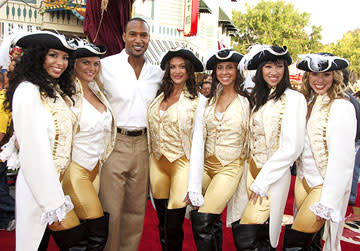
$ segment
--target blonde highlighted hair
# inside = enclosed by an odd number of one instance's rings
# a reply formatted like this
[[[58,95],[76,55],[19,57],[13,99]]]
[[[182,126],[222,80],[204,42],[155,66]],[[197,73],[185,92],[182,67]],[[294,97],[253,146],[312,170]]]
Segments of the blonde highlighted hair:
[[[335,99],[346,99],[346,95],[344,93],[342,88],[343,82],[343,76],[341,70],[336,70],[331,72],[333,72],[333,82],[331,86],[327,91],[327,95],[328,95],[330,99],[330,103]],[[309,78],[310,72],[305,72],[302,78],[302,84],[301,91],[305,97],[308,102],[314,94],[314,92],[311,87],[310,85]]]
[[[100,62],[99,72],[98,70],[98,72],[94,78],[95,82],[96,82],[99,88],[103,93],[104,90],[104,85],[100,79],[100,73],[102,70],[102,66]]]

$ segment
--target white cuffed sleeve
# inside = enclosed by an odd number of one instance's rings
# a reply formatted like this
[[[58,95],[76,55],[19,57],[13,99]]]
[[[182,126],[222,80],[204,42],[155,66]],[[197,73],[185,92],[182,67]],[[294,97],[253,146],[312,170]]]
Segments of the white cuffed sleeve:
[[[15,134],[19,144],[20,173],[21,171],[28,187],[43,213],[48,214],[53,211],[65,207],[69,208],[70,200],[66,200],[59,180],[59,176],[55,168],[52,153],[51,137],[55,135],[49,135],[49,124],[53,123],[52,117],[41,102],[39,88],[29,82],[23,82],[16,89],[13,99],[12,112]],[[61,220],[62,216],[56,219]],[[44,215],[43,219],[47,218]]]
[[[205,128],[204,114],[205,110],[208,100],[204,95],[199,94],[199,101],[198,106],[195,112],[194,125],[190,158],[190,164],[188,182],[188,192],[190,201],[193,206],[200,206],[204,204],[204,199],[201,192],[202,190],[202,184],[204,165],[204,126]]]
[[[355,111],[353,105],[346,100],[336,99],[331,106],[326,135],[328,150],[328,163],[324,180],[320,201],[309,208],[317,215],[323,218],[336,222],[342,221],[344,216],[342,210],[343,205],[347,199],[350,192],[355,158],[355,150],[356,120]]]
[[[7,161],[7,165],[8,169],[13,170],[18,170],[20,166],[20,162],[18,152],[18,150],[15,143],[16,139],[15,135],[13,135],[6,144],[1,147],[2,151],[0,153],[0,158],[3,162]]]
[[[286,96],[286,107],[282,121],[279,146],[278,150],[274,153],[264,165],[254,181],[250,189],[263,197],[267,196],[270,185],[283,177],[285,173],[299,156],[303,150],[305,134],[307,107],[306,101],[303,95],[298,92],[292,90],[288,90],[285,92]]]
[[[65,219],[67,213],[71,211],[74,208],[72,203],[71,200],[70,196],[66,195],[65,198],[65,202],[60,207],[50,211],[42,213],[40,223],[43,224],[51,224],[57,221],[61,222],[64,218]]]

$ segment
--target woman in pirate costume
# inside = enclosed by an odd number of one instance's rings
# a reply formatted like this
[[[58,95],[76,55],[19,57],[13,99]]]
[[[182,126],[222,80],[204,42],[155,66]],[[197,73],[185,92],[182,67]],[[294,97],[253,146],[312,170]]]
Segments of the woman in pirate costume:
[[[199,103],[194,72],[203,72],[203,65],[199,59],[189,50],[184,48],[178,48],[169,50],[161,62],[161,67],[165,72],[159,91],[157,96],[148,109],[149,147],[151,155],[150,170],[150,183],[159,221],[159,229],[161,245],[163,250],[182,250],[182,246],[184,234],[182,225],[184,220],[186,204],[183,200],[186,192],[188,175],[193,123],[195,111]],[[206,101],[206,97],[202,97],[202,100]]]
[[[222,229],[221,214],[237,188],[243,173],[245,161],[247,154],[248,127],[250,108],[247,96],[243,90],[243,79],[236,67],[243,56],[239,53],[230,49],[225,49],[219,51],[208,60],[206,66],[207,70],[212,70],[212,90],[210,94],[209,101],[205,103],[207,107],[199,107],[196,116],[192,150],[188,191],[188,196],[192,205],[199,208],[191,212],[192,227],[197,250],[222,250]]]
[[[78,218],[82,221],[86,221],[86,225],[88,230],[88,251],[103,250],[106,244],[108,229],[109,214],[103,212],[98,196],[98,182],[93,182],[100,172],[102,165],[112,151],[114,145],[116,125],[112,115],[111,108],[99,87],[101,84],[98,79],[100,67],[100,58],[105,54],[106,50],[104,46],[96,46],[87,42],[86,40],[78,40],[75,55],[76,60],[75,65],[76,84],[77,92],[74,97],[75,103],[73,110],[79,119],[73,142],[72,161],[64,174],[62,185],[65,194],[70,196],[73,203],[75,212]]]
[[[239,65],[248,70],[256,70],[254,90],[251,94],[252,106],[252,113],[250,119],[250,133],[249,138],[250,154],[248,162],[247,181],[247,188],[249,201],[242,214],[239,222],[233,223],[233,234],[237,250],[254,250],[258,248],[262,250],[269,250],[276,248],[281,230],[281,223],[290,183],[290,167],[302,151],[305,133],[306,102],[303,95],[296,91],[292,90],[290,85],[288,65],[293,61],[286,47],[262,45],[254,45]]]
[[[303,76],[303,92],[308,102],[308,109],[306,133],[304,150],[301,156],[297,171],[297,177],[295,185],[295,202],[297,213],[292,227],[285,228],[284,250],[307,250],[311,246],[314,235],[324,226],[324,235],[325,241],[324,250],[341,250],[340,241],[344,224],[344,220],[350,192],[355,156],[355,150],[356,118],[354,108],[344,94],[341,88],[343,81],[341,70],[349,65],[348,60],[325,53],[304,55],[302,60],[298,63],[297,67],[305,72]]]
[[[73,63],[72,54],[75,48],[68,43],[64,36],[46,31],[41,31],[28,34],[14,39],[16,45],[22,47],[24,51],[10,79],[10,83],[5,102],[6,107],[12,111],[14,130],[19,147],[20,170],[17,177],[16,190],[16,250],[38,250],[42,238],[47,227],[53,230],[53,237],[61,250],[73,250],[70,248],[76,247],[80,250],[86,250],[86,228],[77,220],[70,197],[64,195],[60,181],[70,162],[71,149],[73,136],[73,127],[77,118],[70,108],[73,104],[72,96],[75,92],[73,77]],[[65,223],[64,219],[74,219],[71,224]]]

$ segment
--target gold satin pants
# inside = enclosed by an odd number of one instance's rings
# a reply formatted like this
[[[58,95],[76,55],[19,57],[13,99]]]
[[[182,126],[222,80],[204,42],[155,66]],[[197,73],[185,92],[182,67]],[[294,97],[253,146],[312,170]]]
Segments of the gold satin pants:
[[[62,178],[62,184],[63,190],[65,195],[69,195],[74,206],[74,209],[69,212],[64,220],[59,224],[54,224],[48,227],[52,230],[57,231],[64,230],[72,228],[80,224],[80,220],[90,219],[94,219],[99,218],[103,216],[103,212],[98,196],[98,188],[96,188],[93,182],[95,181],[99,171],[99,164],[91,171],[90,171],[74,162],[71,162],[64,174]]]
[[[182,208],[186,206],[186,204],[183,200],[186,193],[187,192],[188,176],[190,162],[185,155],[178,159],[173,162],[169,162],[169,160],[163,155],[158,161],[152,154],[150,165],[150,182],[152,194],[155,199],[169,199],[168,205],[168,209],[173,209]]]
[[[322,185],[317,186],[312,188],[309,187],[304,177],[301,181],[297,176],[295,183],[295,203],[298,211],[293,223],[292,228],[298,231],[306,233],[314,233],[319,231],[325,222],[324,220],[318,221],[316,219],[316,215],[308,208],[315,203],[320,201],[320,198],[322,189]]]
[[[204,173],[202,187],[202,192],[204,196],[204,205],[199,208],[198,212],[205,213],[217,214],[221,214],[224,209],[236,190],[238,186],[243,173],[244,167],[244,163],[242,159],[237,159],[225,166],[222,166],[218,159],[214,156],[210,156],[205,160],[204,167]]]
[[[260,206],[260,199],[258,199],[255,205],[252,201],[249,201],[247,206],[240,221],[240,224],[264,224],[268,219],[270,215],[270,194],[268,191],[268,199],[264,197]],[[249,199],[251,196],[252,192],[250,189],[251,184],[253,183],[261,168],[257,168],[255,162],[251,159],[250,158],[249,165],[247,176],[247,188]]]

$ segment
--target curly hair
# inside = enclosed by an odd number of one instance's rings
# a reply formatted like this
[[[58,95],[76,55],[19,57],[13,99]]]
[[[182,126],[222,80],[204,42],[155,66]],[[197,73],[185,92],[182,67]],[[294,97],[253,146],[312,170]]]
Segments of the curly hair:
[[[244,79],[238,70],[236,70],[236,75],[234,89],[237,93],[249,99],[249,95],[244,91],[244,87],[243,85]],[[217,78],[216,73],[216,68],[217,64],[216,64],[213,69],[212,72],[212,82],[210,94],[207,96],[210,103],[211,100],[215,95],[217,87],[220,82]]]
[[[331,71],[333,72],[333,82],[331,86],[327,91],[327,95],[328,95],[330,99],[330,103],[335,99],[339,99],[344,98],[346,97],[344,93],[342,88],[343,82],[343,78],[342,71],[340,70]],[[311,88],[309,79],[310,73],[311,72],[306,72],[303,74],[302,81],[302,86],[301,91],[305,97],[307,101],[309,101],[313,95],[314,93],[313,89]]]
[[[11,111],[12,109],[12,100],[16,89],[22,81],[28,81],[38,86],[39,86],[40,93],[44,94],[56,101],[55,84],[58,84],[62,92],[61,95],[70,97],[75,94],[74,75],[74,58],[71,52],[69,55],[69,61],[68,66],[58,79],[51,78],[43,66],[46,56],[50,48],[40,45],[35,45],[23,50],[23,54],[16,66],[9,80],[9,87],[6,93],[6,97],[4,104],[5,109]]]
[[[165,68],[165,72],[159,89],[156,95],[157,96],[164,92],[164,99],[165,101],[169,97],[173,90],[174,89],[173,82],[170,76],[170,60],[166,63]],[[186,87],[188,91],[191,95],[191,99],[193,99],[198,96],[197,92],[195,76],[195,69],[193,65],[189,60],[185,59],[184,58],[185,63],[185,67],[188,77],[186,81]]]
[[[254,78],[255,86],[250,96],[251,100],[251,107],[256,111],[262,106],[269,100],[274,99],[275,101],[279,99],[283,94],[287,88],[292,88],[290,83],[289,72],[287,61],[282,59],[279,59],[271,62],[277,63],[281,61],[284,65],[284,73],[282,78],[276,87],[275,91],[269,96],[270,92],[270,88],[269,88],[267,83],[264,79],[263,74],[263,66],[270,61],[262,62],[258,67]]]

